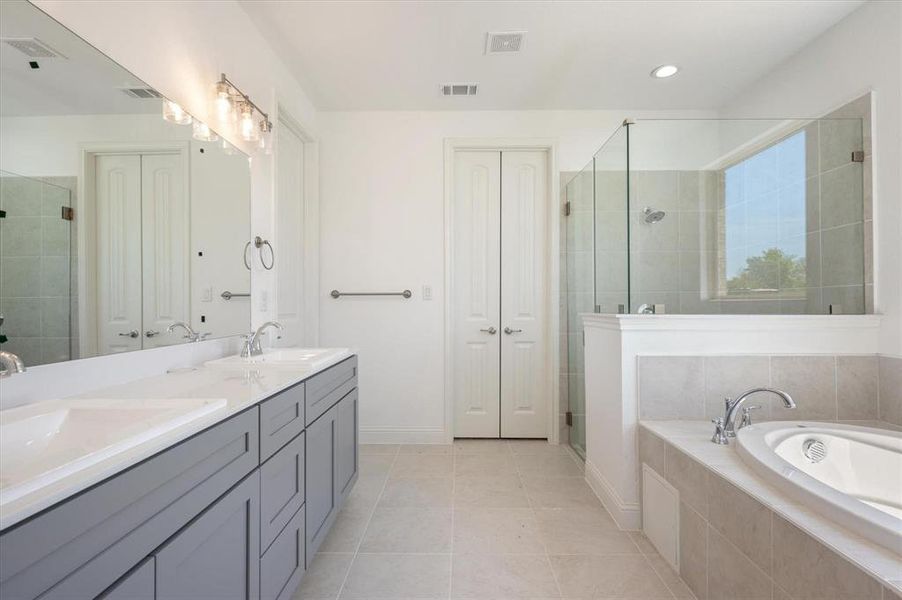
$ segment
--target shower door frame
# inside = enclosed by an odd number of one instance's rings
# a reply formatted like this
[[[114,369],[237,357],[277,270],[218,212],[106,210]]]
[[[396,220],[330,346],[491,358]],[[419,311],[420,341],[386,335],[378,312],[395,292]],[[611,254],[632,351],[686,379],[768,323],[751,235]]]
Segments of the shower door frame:
[[[560,222],[561,218],[559,184],[559,174],[557,164],[557,140],[550,138],[446,138],[444,142],[444,223],[444,387],[443,391],[444,419],[442,435],[445,443],[451,443],[454,438],[454,421],[453,300],[454,296],[453,279],[453,185],[455,152],[471,150],[494,151],[502,152],[519,150],[544,151],[548,157],[547,221],[549,245],[548,255],[548,355],[551,359],[546,366],[550,397],[546,428],[548,443],[559,444],[559,431],[558,418],[560,402],[558,376],[560,362],[559,289]]]

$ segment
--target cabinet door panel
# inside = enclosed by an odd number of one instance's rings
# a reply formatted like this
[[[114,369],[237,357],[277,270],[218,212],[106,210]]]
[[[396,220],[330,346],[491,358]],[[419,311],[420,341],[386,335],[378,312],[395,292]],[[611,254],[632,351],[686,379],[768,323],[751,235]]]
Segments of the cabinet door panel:
[[[158,600],[218,599],[246,600],[259,597],[259,472],[255,471],[165,544],[156,554],[156,596]]]
[[[261,466],[261,552],[265,552],[279,533],[292,518],[304,502],[305,494],[305,435],[303,432]]]
[[[358,470],[358,447],[357,440],[358,418],[358,391],[355,389],[337,404],[336,426],[337,438],[336,459],[337,491],[339,495],[338,504],[340,507],[356,482]]]
[[[336,443],[336,410],[334,406],[306,429],[306,529],[308,566],[327,533],[335,516],[337,495],[336,490],[335,455]]]
[[[304,532],[305,522],[304,508],[302,506],[262,556],[260,563],[261,600],[289,600],[298,586],[305,572],[305,536]]]
[[[153,557],[148,557],[137,567],[101,595],[97,600],[155,600],[155,561]]]

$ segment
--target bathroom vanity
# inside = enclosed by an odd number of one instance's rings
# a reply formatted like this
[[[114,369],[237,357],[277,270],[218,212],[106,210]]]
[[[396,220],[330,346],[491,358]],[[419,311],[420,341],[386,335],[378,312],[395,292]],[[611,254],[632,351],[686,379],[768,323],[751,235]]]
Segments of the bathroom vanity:
[[[65,496],[65,481],[86,483],[72,475],[48,486],[64,497],[44,509],[11,523],[8,509],[0,536],[0,596],[6,600],[57,598],[151,599],[155,598],[290,599],[358,477],[358,414],[357,357],[352,355],[338,362],[305,371],[260,367],[255,370],[202,368],[188,374],[160,376],[180,378],[179,385],[199,391],[233,388],[242,390],[203,428],[97,482]],[[28,505],[19,500],[18,515],[28,514]]]

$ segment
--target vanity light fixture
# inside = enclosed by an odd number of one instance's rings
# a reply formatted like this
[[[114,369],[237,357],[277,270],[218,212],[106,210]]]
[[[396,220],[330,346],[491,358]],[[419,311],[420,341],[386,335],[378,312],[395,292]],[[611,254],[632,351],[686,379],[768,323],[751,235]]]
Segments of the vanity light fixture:
[[[679,71],[679,67],[675,65],[670,64],[667,64],[656,67],[650,74],[653,78],[661,79],[668,78],[673,76]]]
[[[170,100],[163,100],[163,117],[166,121],[178,124],[185,125],[191,124],[193,119],[180,105]]]
[[[216,84],[216,96],[214,102],[215,112],[220,121],[226,125],[236,124],[238,135],[245,141],[258,143],[258,147],[267,154],[271,153],[272,141],[272,130],[273,126],[266,113],[262,110],[223,73],[220,79]]]
[[[217,134],[213,132],[207,124],[203,122],[195,120],[193,124],[193,138],[200,141],[213,142],[217,141],[219,139]]]

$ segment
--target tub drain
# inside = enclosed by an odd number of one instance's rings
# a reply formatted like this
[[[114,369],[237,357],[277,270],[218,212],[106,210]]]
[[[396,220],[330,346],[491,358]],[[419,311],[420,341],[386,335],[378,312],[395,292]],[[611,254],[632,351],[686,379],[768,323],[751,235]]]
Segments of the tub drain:
[[[815,439],[808,439],[803,443],[802,450],[804,457],[812,463],[818,463],[826,458],[826,447],[823,442]]]

